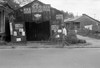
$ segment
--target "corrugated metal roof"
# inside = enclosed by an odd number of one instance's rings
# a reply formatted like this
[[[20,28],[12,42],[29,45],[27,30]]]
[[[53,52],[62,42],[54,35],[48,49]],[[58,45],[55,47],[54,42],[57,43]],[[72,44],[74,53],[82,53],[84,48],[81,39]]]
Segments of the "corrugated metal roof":
[[[73,21],[74,21],[80,18],[81,17],[77,17],[73,18],[69,18],[64,20],[64,22]]]
[[[84,14],[81,16],[73,18],[65,19],[64,21],[65,23],[70,21],[79,22],[80,22],[80,19],[83,19],[83,15],[85,17],[85,15],[88,19],[89,18],[94,21],[100,23],[100,21],[97,20],[85,14]]]

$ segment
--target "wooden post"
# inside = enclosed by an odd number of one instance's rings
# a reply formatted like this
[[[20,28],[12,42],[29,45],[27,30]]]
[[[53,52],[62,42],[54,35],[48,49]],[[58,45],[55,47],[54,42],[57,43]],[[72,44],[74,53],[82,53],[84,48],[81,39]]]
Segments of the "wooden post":
[[[0,12],[0,43],[3,43],[4,42],[5,32],[5,12],[6,11],[2,10]]]

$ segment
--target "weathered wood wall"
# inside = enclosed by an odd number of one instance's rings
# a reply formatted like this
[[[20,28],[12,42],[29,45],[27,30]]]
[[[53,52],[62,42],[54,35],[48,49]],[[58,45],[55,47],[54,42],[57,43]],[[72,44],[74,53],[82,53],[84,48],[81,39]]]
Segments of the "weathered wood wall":
[[[49,4],[45,4],[39,1],[34,1],[20,8],[14,12],[15,20],[15,22],[25,22],[23,23],[28,22],[28,23],[32,22],[39,23],[40,22],[44,22],[48,21],[50,24],[49,28],[50,26],[50,33],[51,31],[50,35],[54,35],[55,31],[56,30],[56,33],[59,28],[60,28],[63,21],[62,22],[63,17],[63,13],[61,11],[51,7]],[[57,26],[57,28],[56,29],[52,27],[55,26],[53,27]]]

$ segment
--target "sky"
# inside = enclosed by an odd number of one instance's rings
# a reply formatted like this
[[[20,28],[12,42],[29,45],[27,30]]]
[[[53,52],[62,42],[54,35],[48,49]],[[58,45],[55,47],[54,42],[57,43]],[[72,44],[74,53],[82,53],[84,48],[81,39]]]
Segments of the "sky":
[[[41,0],[39,1],[43,2],[47,4],[51,4],[51,6],[60,10],[66,11],[74,13],[74,15],[79,15],[77,16],[84,14],[86,14],[98,20],[100,20],[100,0]]]
[[[86,14],[89,15],[90,17],[92,17],[98,20],[100,20],[100,0],[38,0],[40,1],[47,4],[51,4],[52,7],[59,9],[59,10],[68,11],[68,12],[72,12],[74,15],[77,15],[79,16],[83,14]],[[32,0],[28,0],[28,1],[32,1]],[[17,0],[15,0],[16,2]],[[21,1],[21,0],[18,1]],[[23,1],[23,0],[22,0]],[[26,1],[26,0],[25,1]]]

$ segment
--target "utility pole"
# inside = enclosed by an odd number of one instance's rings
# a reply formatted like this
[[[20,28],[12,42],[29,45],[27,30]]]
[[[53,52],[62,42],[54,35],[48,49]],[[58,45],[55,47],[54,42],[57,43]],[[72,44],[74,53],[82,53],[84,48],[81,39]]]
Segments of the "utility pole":
[[[94,14],[94,18],[96,18],[96,14]]]

